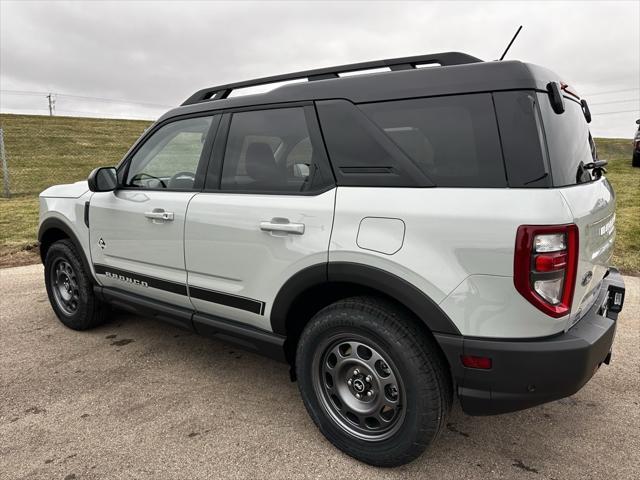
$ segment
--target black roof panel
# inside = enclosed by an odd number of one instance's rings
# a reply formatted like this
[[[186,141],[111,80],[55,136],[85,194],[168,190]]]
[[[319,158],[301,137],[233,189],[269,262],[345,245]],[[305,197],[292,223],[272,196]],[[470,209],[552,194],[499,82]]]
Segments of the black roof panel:
[[[266,93],[208,100],[198,100],[194,103],[181,106],[166,113],[160,120],[180,115],[208,111],[218,111],[227,109],[287,102],[293,102],[329,99],[345,99],[355,103],[373,102],[408,98],[518,89],[532,89],[545,90],[547,82],[560,80],[558,76],[545,68],[517,61],[497,61],[485,62],[481,62],[373,73],[288,84],[274,89]],[[196,92],[192,98],[205,93],[221,87],[214,87]],[[251,82],[241,82],[233,85],[239,85],[256,84]]]

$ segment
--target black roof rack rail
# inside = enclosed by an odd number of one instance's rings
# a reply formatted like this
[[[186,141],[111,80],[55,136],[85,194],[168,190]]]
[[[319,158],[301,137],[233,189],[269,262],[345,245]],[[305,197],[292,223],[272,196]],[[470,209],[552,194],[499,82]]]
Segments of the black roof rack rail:
[[[436,64],[447,66],[482,62],[482,60],[467,54],[456,52],[445,52],[433,54],[380,60],[342,65],[273,76],[206,88],[198,91],[181,104],[184,106],[210,100],[226,99],[232,91],[236,89],[305,78],[310,81],[339,78],[339,74],[388,67],[392,71],[413,69],[420,65]]]

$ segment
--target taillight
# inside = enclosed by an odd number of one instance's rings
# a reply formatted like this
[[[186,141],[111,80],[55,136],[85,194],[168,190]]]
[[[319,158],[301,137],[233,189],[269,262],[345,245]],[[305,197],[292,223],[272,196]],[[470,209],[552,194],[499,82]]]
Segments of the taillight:
[[[578,253],[578,227],[574,224],[550,226],[522,225],[517,230],[514,266],[514,283],[517,290],[521,294],[538,309],[555,318],[562,317],[570,312],[575,287]]]

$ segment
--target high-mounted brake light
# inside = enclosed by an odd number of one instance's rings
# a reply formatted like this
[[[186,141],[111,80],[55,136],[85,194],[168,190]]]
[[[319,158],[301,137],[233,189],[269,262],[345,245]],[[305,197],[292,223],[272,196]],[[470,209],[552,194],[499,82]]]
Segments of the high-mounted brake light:
[[[538,309],[555,318],[562,317],[570,312],[575,287],[578,252],[578,227],[574,224],[550,226],[522,225],[517,230],[514,264],[514,284],[519,293]]]

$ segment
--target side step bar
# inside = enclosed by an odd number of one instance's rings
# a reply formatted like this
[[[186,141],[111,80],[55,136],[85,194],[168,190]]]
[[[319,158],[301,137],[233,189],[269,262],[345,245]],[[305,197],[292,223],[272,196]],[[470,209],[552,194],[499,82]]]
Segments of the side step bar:
[[[187,330],[193,331],[204,336],[215,338],[232,343],[241,347],[282,362],[286,362],[284,347],[285,337],[271,332],[238,322],[172,305],[117,289],[95,285],[94,292],[99,299],[117,308],[136,314],[153,318]]]

